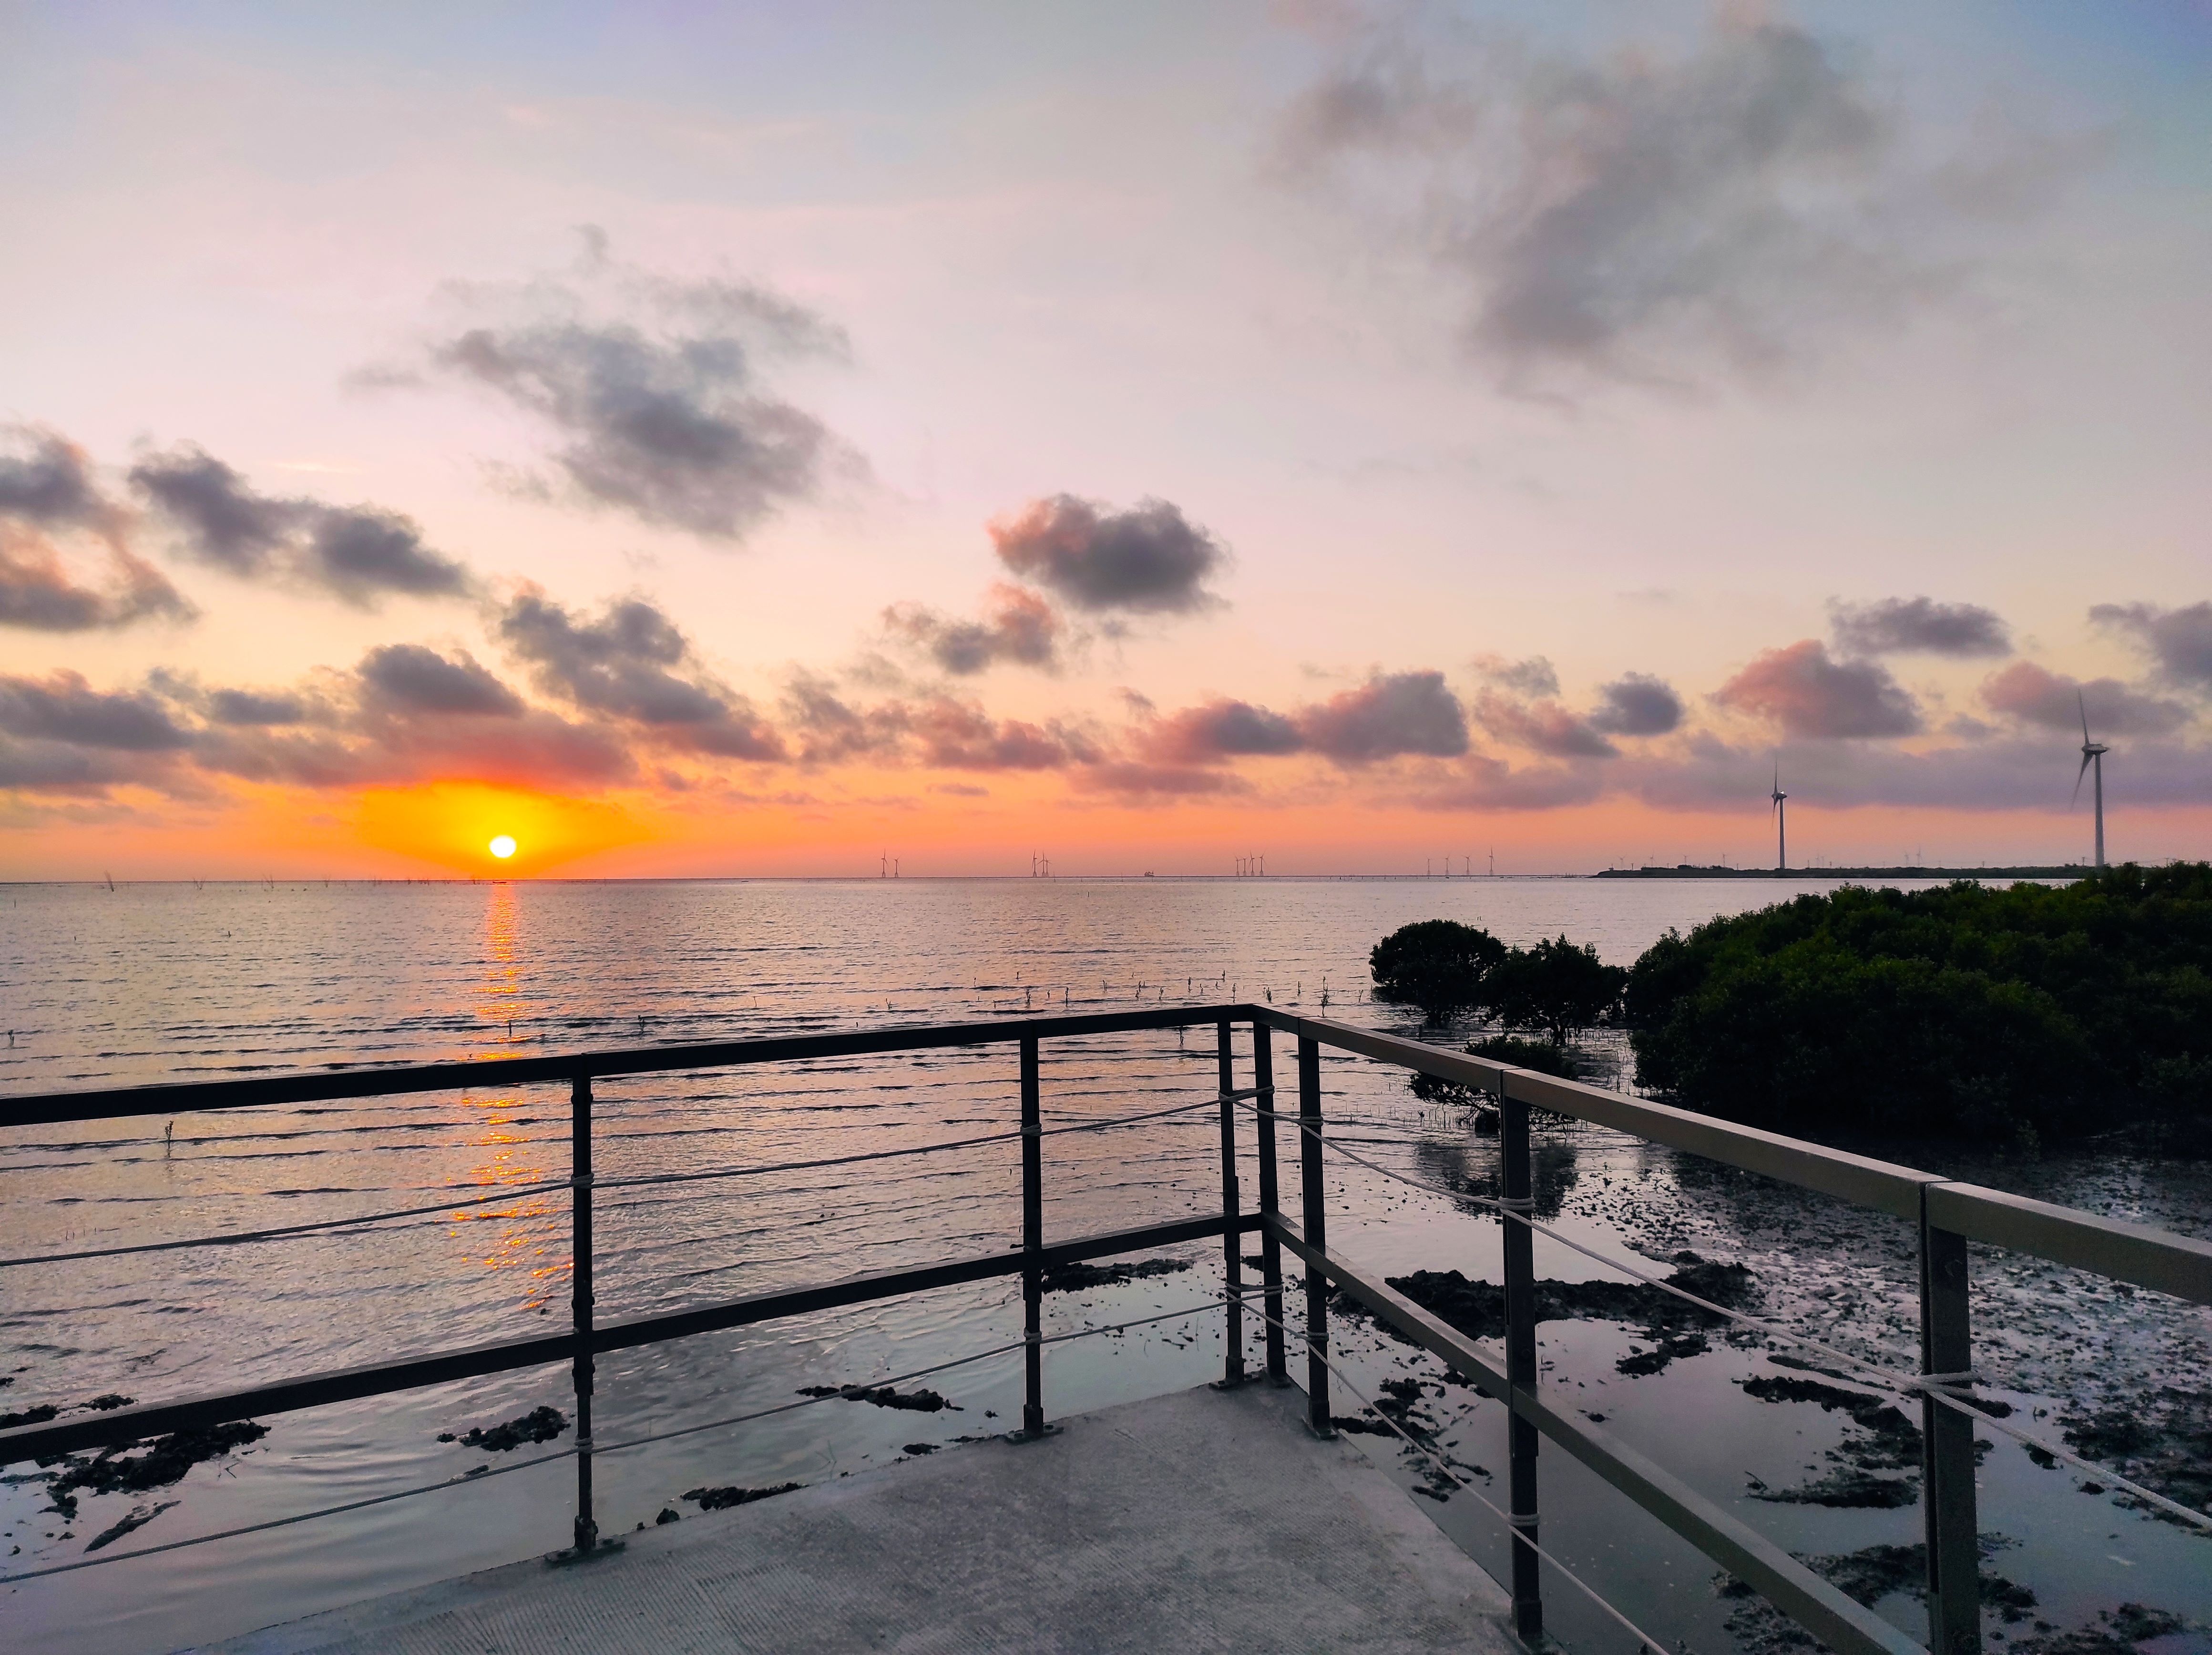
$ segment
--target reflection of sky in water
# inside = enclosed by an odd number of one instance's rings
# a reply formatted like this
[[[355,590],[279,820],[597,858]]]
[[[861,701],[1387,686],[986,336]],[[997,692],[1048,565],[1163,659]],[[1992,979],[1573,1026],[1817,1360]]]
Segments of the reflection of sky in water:
[[[739,884],[32,888],[13,894],[0,1021],[28,1032],[0,1060],[8,1090],[259,1072],[329,1062],[447,1059],[982,1016],[1066,1000],[1073,1010],[1246,995],[1387,1022],[1362,997],[1366,949],[1395,924],[1441,914],[1484,924],[1514,943],[1564,931],[1625,962],[1668,928],[1771,898],[1767,886],[1476,881],[1379,882]],[[356,1234],[0,1276],[0,1373],[19,1369],[7,1406],[119,1391],[148,1399],[545,1330],[566,1313],[567,1201],[558,1191]],[[0,1134],[0,1246],[14,1254],[422,1205],[425,1191],[527,1185],[567,1173],[565,1084],[211,1115],[110,1123]],[[953,1156],[601,1195],[597,1292],[607,1319],[1012,1244],[1018,1237],[1018,1155],[995,1146]],[[235,1543],[32,1584],[4,1611],[54,1651],[164,1647],[563,1544],[571,1474],[557,1467]],[[1914,1271],[1893,1225],[1588,1128],[1538,1134],[1537,1195],[1569,1234],[1623,1258],[1688,1248],[1751,1264],[1793,1325],[1863,1349],[1911,1346]],[[1018,1115],[1012,1048],[602,1082],[595,1104],[602,1176],[765,1163],[1006,1131]],[[1632,1384],[1613,1372],[1634,1330],[1547,1323],[1547,1375],[1626,1436],[1785,1545],[1822,1553],[1917,1538],[1919,1512],[1834,1512],[1747,1502],[1745,1473],[1787,1484],[1836,1440],[1836,1416],[1747,1402],[1735,1385],[1764,1359],[1725,1345]],[[597,1433],[604,1442],[788,1401],[799,1384],[878,1379],[1018,1337],[1018,1290],[1001,1282],[603,1358]],[[565,1370],[553,1368],[276,1419],[269,1439],[231,1467],[195,1470],[142,1544],[363,1497],[487,1463],[435,1436],[568,1400]],[[840,1403],[599,1461],[603,1524],[626,1528],[701,1482],[812,1480],[895,1457],[902,1442],[995,1429],[1018,1408],[1019,1361],[1006,1357],[930,1380],[965,1410],[930,1417]],[[1977,1261],[1980,1348],[2021,1385],[2023,1407],[2203,1372],[2205,1316],[1995,1256]],[[2098,1603],[2206,1597],[2193,1538],[2118,1509],[2000,1444],[1984,1465],[1984,1526],[2017,1541],[2001,1566],[2075,1624]],[[1214,1125],[1204,1111],[1127,1131],[1047,1139],[1047,1234],[1075,1234],[1210,1209],[1219,1198]],[[1705,1655],[1725,1652],[1707,1567],[1547,1452],[1547,1537]],[[1130,1113],[1211,1091],[1210,1034],[1050,1042],[1043,1058],[1047,1125]],[[1389,1272],[1455,1267],[1495,1278],[1495,1224],[1340,1163],[1331,1183],[1333,1240]],[[1325,1082],[1373,1154],[1427,1180],[1494,1180],[1495,1147],[1375,1066],[1330,1058]],[[1061,1414],[1200,1382],[1219,1370],[1218,1315],[1054,1349],[1047,1408]],[[2212,1194],[2177,1168],[2057,1156],[1966,1174],[2132,1217],[2203,1229]],[[1213,1247],[1191,1273],[1046,1301],[1048,1331],[1150,1313],[1213,1292]],[[129,1499],[91,1500],[72,1541],[18,1484],[0,1487],[0,1513],[23,1556],[70,1556]],[[1551,1588],[1554,1623],[1577,1647],[1612,1648],[1563,1585]],[[1375,1380],[1409,1372],[1402,1348],[1350,1337],[1351,1361]],[[1495,1567],[1495,1535],[1463,1500],[1437,1513]],[[1503,1467],[1488,1405],[1468,1416],[1463,1458]],[[1585,1281],[1598,1267],[1539,1237],[1540,1274]],[[1918,1635],[1912,1604],[1884,1607]]]

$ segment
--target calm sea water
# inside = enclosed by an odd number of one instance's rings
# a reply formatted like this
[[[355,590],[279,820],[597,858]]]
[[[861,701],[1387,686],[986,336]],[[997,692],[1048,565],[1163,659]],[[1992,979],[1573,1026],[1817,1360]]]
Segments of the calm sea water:
[[[1481,924],[1516,943],[1562,932],[1625,964],[1668,929],[1776,899],[1765,882],[1271,881],[37,887],[0,888],[0,1092],[238,1076],[323,1064],[489,1056],[1246,997],[1401,1028],[1364,995],[1367,949],[1397,924],[1440,915]],[[0,1272],[0,1411],[119,1393],[147,1401],[557,1326],[569,1291],[566,1197],[542,1194],[346,1234]],[[566,1091],[547,1087],[0,1132],[0,1253],[15,1257],[335,1217],[566,1176]],[[165,1650],[564,1545],[574,1470],[565,1463],[250,1537],[0,1588],[10,1643],[64,1652]],[[599,1313],[610,1319],[1017,1242],[1018,1158],[997,1145],[949,1155],[604,1196],[597,1263]],[[1900,1226],[1592,1128],[1558,1126],[1538,1146],[1544,1195],[1565,1232],[1640,1266],[1680,1247],[1751,1265],[1780,1318],[1874,1360],[1909,1367],[1916,1320],[1911,1239]],[[360,1499],[512,1459],[436,1439],[547,1405],[568,1410],[565,1371],[549,1369],[275,1418],[265,1439],[161,1492],[91,1497],[64,1523],[20,1466],[0,1488],[0,1560],[11,1570],[72,1560],[121,1519],[151,1513],[116,1552]],[[1012,1052],[1005,1047],[603,1083],[600,1176],[775,1163],[1005,1131],[1018,1118]],[[1918,1538],[1919,1513],[1772,1504],[1749,1496],[1815,1476],[1849,1426],[1816,1406],[1760,1403],[1739,1389],[1773,1352],[1723,1343],[1640,1379],[1617,1373],[1637,1330],[1583,1320],[1543,1325],[1546,1380],[1790,1549],[1824,1555]],[[1017,1338],[1018,1289],[995,1282],[624,1354],[601,1362],[594,1435],[604,1444],[791,1401],[799,1385],[878,1379]],[[2023,1417],[2212,1383],[2212,1325],[2203,1311],[1996,1255],[1976,1260],[1979,1350]],[[2212,1622],[2212,1542],[2130,1510],[1998,1439],[1983,1464],[1982,1518],[1996,1571],[2034,1591],[2048,1625],[2070,1628],[2126,1600]],[[699,1485],[822,1480],[1017,1418],[1019,1359],[1003,1355],[929,1379],[961,1409],[927,1415],[836,1402],[599,1460],[602,1530],[649,1522]],[[1718,1655],[1734,1640],[1709,1565],[1565,1460],[1544,1458],[1547,1542],[1656,1634]],[[1206,1211],[1218,1203],[1217,1130],[1204,1110],[1146,1125],[1047,1139],[1047,1234],[1069,1234]],[[1332,1241],[1376,1265],[1496,1276],[1496,1224],[1469,1207],[1340,1162],[1331,1176]],[[1043,1071],[1048,1125],[1107,1118],[1209,1094],[1211,1039],[1194,1032],[1049,1043]],[[1221,1368],[1218,1312],[1051,1349],[1047,1409],[1062,1415],[1200,1383]],[[1484,1175],[1495,1147],[1372,1064],[1331,1060],[1324,1082],[1362,1153],[1433,1184]],[[2212,1196],[2202,1170],[2079,1155],[1943,1169],[2202,1234]],[[1047,1300],[1048,1333],[1199,1304],[1219,1288],[1218,1258],[1194,1246],[1191,1270]],[[1428,1405],[1465,1462],[1503,1471],[1503,1420],[1469,1392],[1441,1386]],[[1350,1325],[1340,1330],[1363,1385],[1438,1372],[1428,1360]],[[1463,1494],[1429,1509],[1495,1573],[1505,1556],[1498,1524]],[[1554,1629],[1577,1647],[1616,1650],[1629,1641],[1553,1579]],[[1581,1282],[1601,1267],[1540,1237],[1539,1273]],[[1881,1610],[1924,1636],[1920,1608],[1898,1593]],[[1362,1438],[1409,1485],[1420,1469]]]

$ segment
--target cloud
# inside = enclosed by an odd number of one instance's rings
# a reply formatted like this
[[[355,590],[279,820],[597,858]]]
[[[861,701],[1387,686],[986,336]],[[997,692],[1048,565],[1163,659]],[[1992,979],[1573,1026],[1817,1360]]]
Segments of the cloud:
[[[283,692],[271,693],[235,688],[220,688],[210,693],[207,699],[207,715],[216,724],[269,728],[307,723],[311,709],[307,699],[299,694]]]
[[[420,645],[398,644],[372,649],[358,668],[359,676],[380,707],[400,713],[459,714],[514,718],[524,713],[525,705],[516,694],[465,653],[453,660]]]
[[[1186,766],[1162,766],[1124,760],[1079,767],[1070,777],[1071,784],[1078,791],[1105,793],[1132,799],[1173,798],[1240,794],[1250,791],[1249,785],[1231,773]]]
[[[540,688],[589,711],[629,721],[674,745],[718,756],[765,761],[787,756],[781,738],[741,696],[708,677],[681,631],[654,605],[640,597],[611,601],[596,619],[582,620],[533,587],[518,593],[495,619],[499,636],[517,658],[529,664]]]
[[[1143,738],[1143,749],[1151,758],[1169,765],[1210,764],[1234,756],[1286,755],[1304,750],[1306,738],[1291,718],[1241,700],[1218,698],[1197,706],[1185,709],[1152,726]]]
[[[0,516],[48,530],[83,530],[112,539],[120,536],[126,513],[100,493],[84,451],[47,428],[21,425],[0,427],[0,433],[23,452],[0,453]]]
[[[1833,661],[1819,640],[1807,640],[1760,654],[1721,688],[1713,699],[1723,706],[1770,720],[1792,738],[1842,738],[1903,736],[1919,732],[1923,724],[1917,706],[1882,666],[1871,661]]]
[[[464,566],[428,548],[417,524],[402,515],[370,506],[336,507],[310,499],[261,495],[233,468],[190,444],[142,460],[130,473],[131,482],[182,533],[179,549],[186,555],[246,579],[276,576],[368,608],[383,596],[456,597],[470,593],[474,583]]]
[[[1965,258],[1952,248],[1977,226],[2033,212],[2073,165],[2059,150],[2024,133],[1981,132],[1972,158],[1923,167],[1856,58],[1757,8],[1725,9],[1687,52],[1573,57],[1542,54],[1431,9],[1406,9],[1354,33],[1324,75],[1285,112],[1279,149],[1292,176],[1317,189],[1336,185],[1424,245],[1439,265],[1470,287],[1467,341],[1510,390],[1541,391],[1594,380],[1696,385],[1729,371],[1758,376],[1811,353],[1829,333],[1899,316],[1956,286]],[[1967,173],[2019,187],[1966,188]]]
[[[1589,721],[1550,698],[1530,704],[1489,688],[1478,694],[1474,708],[1476,720],[1489,735],[1507,743],[1555,758],[1612,758],[1619,750]]]
[[[900,756],[913,721],[902,703],[892,702],[866,709],[855,708],[836,694],[833,682],[803,671],[793,676],[783,692],[782,708],[787,726],[801,738],[800,759],[809,764],[836,763],[862,758],[893,760]]]
[[[2013,648],[2008,627],[1994,610],[1970,603],[1943,604],[1922,596],[1907,599],[1892,598],[1865,604],[1830,603],[1832,632],[1838,649],[1847,655],[1863,656],[1898,653],[1924,653],[1965,658],[2006,656]]]
[[[884,611],[884,626],[899,640],[925,654],[942,670],[956,676],[971,676],[1001,663],[1056,669],[1062,621],[1048,603],[1038,594],[1018,587],[1001,584],[992,588],[988,611],[981,621],[956,620],[915,603],[894,604]]]
[[[42,679],[9,676],[0,676],[0,731],[18,737],[135,753],[171,752],[190,745],[191,735],[177,725],[158,699],[142,692],[100,692],[93,690],[82,673],[59,669]]]
[[[842,331],[801,306],[758,286],[724,281],[677,282],[609,259],[603,233],[586,232],[585,257],[569,277],[509,286],[456,285],[448,290],[465,312],[485,318],[434,341],[426,357],[432,373],[489,390],[553,432],[557,491],[575,500],[714,541],[740,541],[781,509],[817,494],[832,467],[855,462],[816,417],[769,391],[763,373],[766,363],[796,357],[842,359],[847,349]],[[556,488],[541,477],[534,486],[550,495]]]
[[[1492,653],[1476,656],[1470,664],[1485,682],[1523,695],[1537,697],[1556,697],[1561,688],[1553,664],[1541,655],[1516,661]]]
[[[111,546],[105,553],[110,575],[104,587],[82,585],[72,576],[58,548],[43,535],[0,518],[0,624],[39,631],[63,633],[117,628],[145,618],[188,619],[193,609],[164,576],[126,549]]]
[[[1979,688],[1980,699],[1991,711],[2038,728],[2079,736],[2086,708],[2090,728],[2097,736],[2168,734],[2189,722],[2190,710],[2182,703],[2148,695],[2109,677],[2083,682],[2025,661],[2015,663],[1986,678]]]
[[[1074,763],[1094,761],[1103,756],[1095,743],[1082,733],[1056,720],[1040,724],[1017,719],[996,719],[974,704],[940,697],[914,708],[911,714],[911,729],[921,745],[921,762],[933,767],[981,771],[1036,771],[1060,768]]]
[[[1307,748],[1347,767],[1391,757],[1409,755],[1455,756],[1467,751],[1469,732],[1463,709],[1446,686],[1441,672],[1422,670],[1372,676],[1365,684],[1300,710],[1294,720]]]
[[[1014,573],[1048,588],[1079,611],[1188,614],[1221,603],[1204,585],[1225,565],[1227,553],[1206,530],[1188,522],[1176,505],[1150,498],[1125,512],[1113,512],[1099,504],[1062,494],[1033,501],[1017,513],[993,523],[988,529],[1000,559]]]
[[[1591,728],[1606,733],[1633,737],[1650,737],[1670,733],[1680,726],[1685,713],[1683,701],[1669,684],[1652,676],[1631,672],[1600,688],[1601,706],[1589,718]]]
[[[117,628],[146,618],[187,619],[191,608],[166,578],[133,553],[125,539],[130,514],[100,493],[83,450],[43,427],[0,426],[0,623],[55,634]],[[95,540],[106,579],[91,585],[73,573],[59,538]]]
[[[2093,621],[2124,632],[2154,658],[2160,677],[2169,683],[2199,692],[2212,691],[2212,602],[2201,602],[2176,610],[2143,603],[2123,605],[2100,604],[2090,610]]]

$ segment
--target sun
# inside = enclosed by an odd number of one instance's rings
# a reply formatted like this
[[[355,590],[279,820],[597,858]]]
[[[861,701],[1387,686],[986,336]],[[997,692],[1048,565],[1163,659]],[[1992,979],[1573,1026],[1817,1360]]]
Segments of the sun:
[[[512,835],[502,834],[495,837],[489,841],[488,848],[492,856],[501,860],[512,858],[516,852],[518,846],[517,841]]]

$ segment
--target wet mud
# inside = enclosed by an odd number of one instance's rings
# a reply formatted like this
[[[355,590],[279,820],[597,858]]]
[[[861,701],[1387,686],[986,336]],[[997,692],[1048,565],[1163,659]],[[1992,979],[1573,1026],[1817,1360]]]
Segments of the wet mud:
[[[757,1488],[732,1485],[697,1488],[684,1492],[680,1498],[697,1503],[702,1510],[710,1511],[732,1508],[796,1490],[803,1486],[794,1481],[775,1485]],[[676,1521],[680,1514],[665,1509],[655,1522]]]
[[[2063,1416],[2059,1422],[2066,1446],[2169,1498],[2203,1511],[2212,1505],[2212,1391],[2189,1391],[2167,1385],[2136,1397],[2127,1406],[2081,1411]],[[2154,1505],[2123,1495],[2120,1501],[2172,1523],[2182,1521]],[[2037,1462],[2054,1470],[2059,1464],[2054,1457],[2038,1454]]]
[[[1796,1555],[1799,1561],[1853,1599],[1869,1609],[1895,1593],[1925,1601],[1927,1555],[1924,1543],[1905,1545],[1881,1543],[1842,1555]],[[1739,1603],[1727,1617],[1726,1627],[1742,1655],[1789,1655],[1824,1650],[1826,1646],[1761,1597],[1747,1583],[1724,1573],[1716,1578],[1716,1595]],[[2007,1626],[2024,1622],[2038,1603],[2033,1591],[1985,1568],[1980,1576],[1984,1610]],[[1979,1539],[1984,1561],[2014,1543],[2001,1535],[1985,1532]],[[2028,1650],[2031,1643],[2023,1640],[2010,1646],[2014,1650]],[[2050,1623],[2037,1622],[2037,1627],[2048,1632]]]
[[[69,1457],[52,1476],[48,1488],[52,1509],[70,1521],[76,1518],[79,1494],[145,1493],[179,1483],[194,1466],[234,1452],[265,1436],[268,1428],[253,1422],[236,1422],[204,1428],[178,1432],[154,1440],[143,1453],[134,1454],[112,1448],[91,1458]]]
[[[1728,1318],[1691,1304],[1644,1282],[1613,1281],[1567,1282],[1547,1278],[1534,1283],[1536,1321],[1581,1319],[1610,1321],[1638,1328],[1654,1348],[1620,1358],[1617,1371],[1630,1377],[1661,1373],[1674,1360],[1709,1350],[1708,1331],[1730,1327]],[[1482,1280],[1470,1280],[1457,1270],[1423,1270],[1389,1279],[1388,1284],[1463,1333],[1489,1341],[1503,1338],[1506,1330],[1503,1286]],[[1678,1267],[1664,1279],[1674,1287],[1729,1308],[1747,1308],[1758,1303],[1760,1294],[1751,1271],[1741,1264],[1716,1264],[1683,1249],[1668,1260]]]
[[[1887,1397],[1784,1374],[1757,1376],[1740,1382],[1745,1394],[1765,1403],[1817,1404],[1824,1412],[1843,1412],[1857,1429],[1826,1454],[1834,1468],[1818,1479],[1790,1488],[1774,1489],[1753,1478],[1753,1497],[1773,1503],[1819,1505],[1833,1508],[1898,1509],[1916,1504],[1919,1497],[1918,1476],[1884,1477],[1881,1471],[1916,1471],[1921,1464],[1923,1436],[1920,1428]]]
[[[818,1385],[800,1387],[795,1394],[817,1397],[838,1397],[848,1401],[865,1403],[884,1408],[917,1412],[963,1411],[958,1405],[951,1403],[938,1392],[927,1388],[902,1393],[890,1386],[848,1386]]]
[[[564,1415],[550,1406],[541,1406],[518,1418],[489,1428],[472,1428],[457,1437],[452,1433],[439,1434],[437,1440],[495,1452],[507,1452],[527,1444],[533,1445],[554,1440],[568,1429],[569,1422]]]
[[[1135,1280],[1187,1271],[1193,1267],[1189,1260],[1158,1258],[1127,1263],[1111,1263],[1101,1265],[1082,1261],[1065,1264],[1042,1272],[1040,1286],[1045,1293],[1073,1292],[1127,1283]]]

